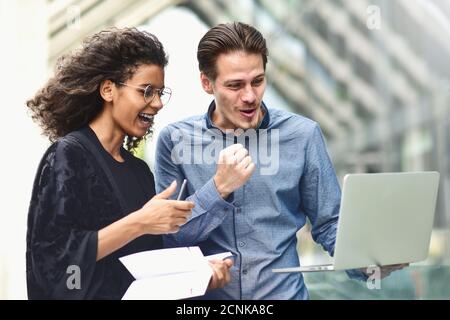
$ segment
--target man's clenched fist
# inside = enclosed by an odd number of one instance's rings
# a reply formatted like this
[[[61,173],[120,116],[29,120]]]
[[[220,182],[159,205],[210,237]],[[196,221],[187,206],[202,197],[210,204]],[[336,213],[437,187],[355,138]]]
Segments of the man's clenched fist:
[[[217,170],[214,179],[215,184],[218,191],[222,198],[226,198],[235,190],[244,185],[251,176],[255,169],[255,165],[252,161],[251,157],[248,155],[248,151],[240,144],[234,144],[222,150],[219,155]]]

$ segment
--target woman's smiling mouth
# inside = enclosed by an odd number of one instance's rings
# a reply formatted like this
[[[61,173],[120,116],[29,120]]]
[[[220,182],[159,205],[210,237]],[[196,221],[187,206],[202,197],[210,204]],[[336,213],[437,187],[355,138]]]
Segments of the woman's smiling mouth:
[[[153,115],[146,113],[141,112],[141,113],[138,114],[138,117],[140,121],[143,125],[143,126],[150,127],[153,123],[154,119],[154,115]]]

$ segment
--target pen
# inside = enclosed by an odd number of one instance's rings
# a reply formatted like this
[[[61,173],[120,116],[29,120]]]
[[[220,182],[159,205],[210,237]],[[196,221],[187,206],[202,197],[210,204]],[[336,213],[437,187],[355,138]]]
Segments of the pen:
[[[184,193],[186,187],[187,181],[187,179],[184,179],[180,188],[180,189],[177,199],[178,201],[182,199],[181,198]]]

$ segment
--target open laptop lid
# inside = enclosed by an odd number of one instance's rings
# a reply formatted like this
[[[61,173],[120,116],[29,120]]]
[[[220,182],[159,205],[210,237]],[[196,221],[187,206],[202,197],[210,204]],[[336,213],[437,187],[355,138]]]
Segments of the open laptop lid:
[[[334,258],[334,264],[335,270],[339,270],[366,267],[372,265],[386,265],[421,261],[427,258],[434,217],[439,181],[439,172],[406,172],[402,173],[350,174],[345,176],[344,181]]]

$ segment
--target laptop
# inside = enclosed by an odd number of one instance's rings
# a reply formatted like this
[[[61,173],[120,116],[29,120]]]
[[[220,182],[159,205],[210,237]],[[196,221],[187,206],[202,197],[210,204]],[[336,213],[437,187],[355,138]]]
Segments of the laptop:
[[[342,196],[337,231],[333,265],[304,266],[278,269],[271,269],[275,273],[328,271],[361,268],[375,265],[379,266],[422,261],[427,259],[434,218],[439,181],[439,172],[403,172],[401,173],[347,174],[344,178]]]

